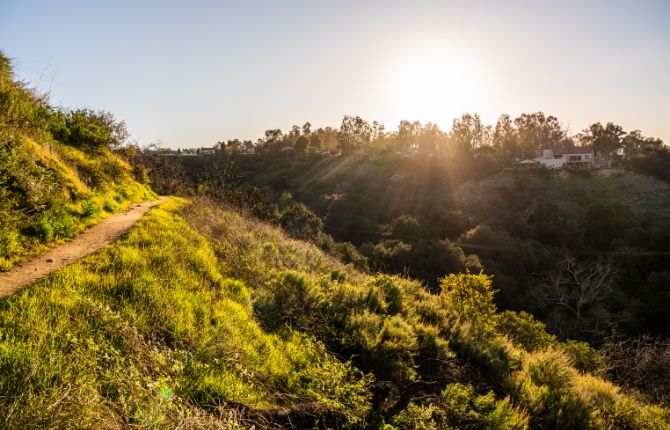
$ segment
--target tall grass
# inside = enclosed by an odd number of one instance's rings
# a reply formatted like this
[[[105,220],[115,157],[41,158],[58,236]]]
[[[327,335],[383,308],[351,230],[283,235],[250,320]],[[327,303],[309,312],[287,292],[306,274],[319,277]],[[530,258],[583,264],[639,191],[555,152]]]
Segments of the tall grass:
[[[174,200],[148,213],[124,239],[64,269],[0,303],[0,414],[4,428],[117,428],[121,427],[188,428],[226,428],[247,423],[250,413],[238,405],[260,411],[315,403],[339,412],[350,424],[360,421],[369,408],[368,377],[325,351],[322,344],[301,333],[268,334],[255,322],[245,283],[223,277],[209,245],[186,225],[179,213],[185,201]]]
[[[543,326],[527,314],[497,313],[491,299],[493,288],[489,276],[468,274],[448,276],[443,282],[446,286],[440,294],[432,294],[416,282],[394,276],[364,274],[339,263],[312,246],[289,239],[277,229],[206,201],[197,201],[185,210],[186,220],[207,239],[217,257],[221,273],[246,280],[255,312],[269,330],[281,334],[285,329],[307,332],[322,340],[329,350],[352,360],[355,365],[392,387],[386,398],[374,400],[376,412],[368,417],[368,424],[386,421],[403,428],[449,428],[469,425],[473,428],[524,428],[527,424],[534,428],[615,428],[658,429],[670,427],[670,413],[668,409],[646,403],[588,372],[599,367],[597,354],[585,344],[572,342],[562,343],[546,333]],[[451,395],[464,397],[463,406],[448,402]],[[454,383],[462,383],[446,393],[435,392],[435,387],[447,388]]]

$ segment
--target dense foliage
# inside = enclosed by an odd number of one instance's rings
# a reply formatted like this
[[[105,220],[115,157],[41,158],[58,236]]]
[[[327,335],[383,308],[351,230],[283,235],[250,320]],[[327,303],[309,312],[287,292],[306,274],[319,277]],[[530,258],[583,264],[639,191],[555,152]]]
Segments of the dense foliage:
[[[337,356],[352,360],[356,367],[373,375],[376,381],[371,384],[372,408],[367,418],[368,426],[385,424],[402,428],[446,428],[470,425],[474,428],[591,428],[664,428],[670,418],[666,410],[644,404],[590,373],[601,371],[601,357],[585,343],[559,341],[544,330],[544,325],[525,313],[497,312],[492,299],[494,294],[490,277],[479,274],[455,274],[442,278],[440,293],[431,293],[416,282],[395,276],[364,274],[333,260],[313,246],[289,239],[276,229],[200,200],[186,209],[186,220],[212,243],[224,276],[245,279],[250,288],[256,314],[269,331],[280,334],[295,330],[312,334]]]

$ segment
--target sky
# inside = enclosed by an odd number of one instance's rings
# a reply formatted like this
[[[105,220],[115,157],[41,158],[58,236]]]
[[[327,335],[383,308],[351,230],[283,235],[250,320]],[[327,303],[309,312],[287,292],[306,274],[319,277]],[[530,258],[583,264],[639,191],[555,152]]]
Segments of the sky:
[[[556,116],[574,134],[595,122],[616,122],[626,130],[641,129],[644,135],[659,137],[670,144],[670,1],[588,1],[363,1],[359,0],[211,1],[63,1],[0,0],[0,49],[13,60],[16,76],[50,96],[52,104],[73,108],[105,109],[125,121],[132,136],[141,146],[160,142],[165,147],[199,147],[234,138],[257,140],[267,129],[280,128],[284,131],[308,121],[315,127],[338,126],[345,113],[381,122],[392,132],[401,119],[431,121],[448,131],[454,118],[466,112],[479,113],[485,122],[493,125],[500,114],[542,111]]]

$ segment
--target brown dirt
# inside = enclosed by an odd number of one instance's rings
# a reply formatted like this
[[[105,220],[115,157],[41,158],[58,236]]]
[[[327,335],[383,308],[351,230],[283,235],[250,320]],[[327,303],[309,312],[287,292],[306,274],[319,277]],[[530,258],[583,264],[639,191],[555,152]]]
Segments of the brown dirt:
[[[35,282],[43,277],[80,259],[111,243],[124,233],[151,208],[169,199],[164,197],[154,201],[135,204],[125,211],[111,216],[82,233],[72,240],[54,248],[20,265],[13,268],[9,272],[0,273],[0,299],[9,296],[24,287]]]

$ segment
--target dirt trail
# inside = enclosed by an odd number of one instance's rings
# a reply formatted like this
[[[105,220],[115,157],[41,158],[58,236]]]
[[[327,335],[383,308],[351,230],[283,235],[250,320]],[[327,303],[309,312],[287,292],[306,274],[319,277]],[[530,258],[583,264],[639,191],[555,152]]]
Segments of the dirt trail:
[[[125,232],[151,208],[169,199],[165,197],[157,200],[133,205],[126,211],[113,215],[80,234],[72,240],[56,247],[6,272],[0,273],[0,298],[7,297],[20,289],[65,266],[74,262],[79,259],[92,253],[115,240]]]

